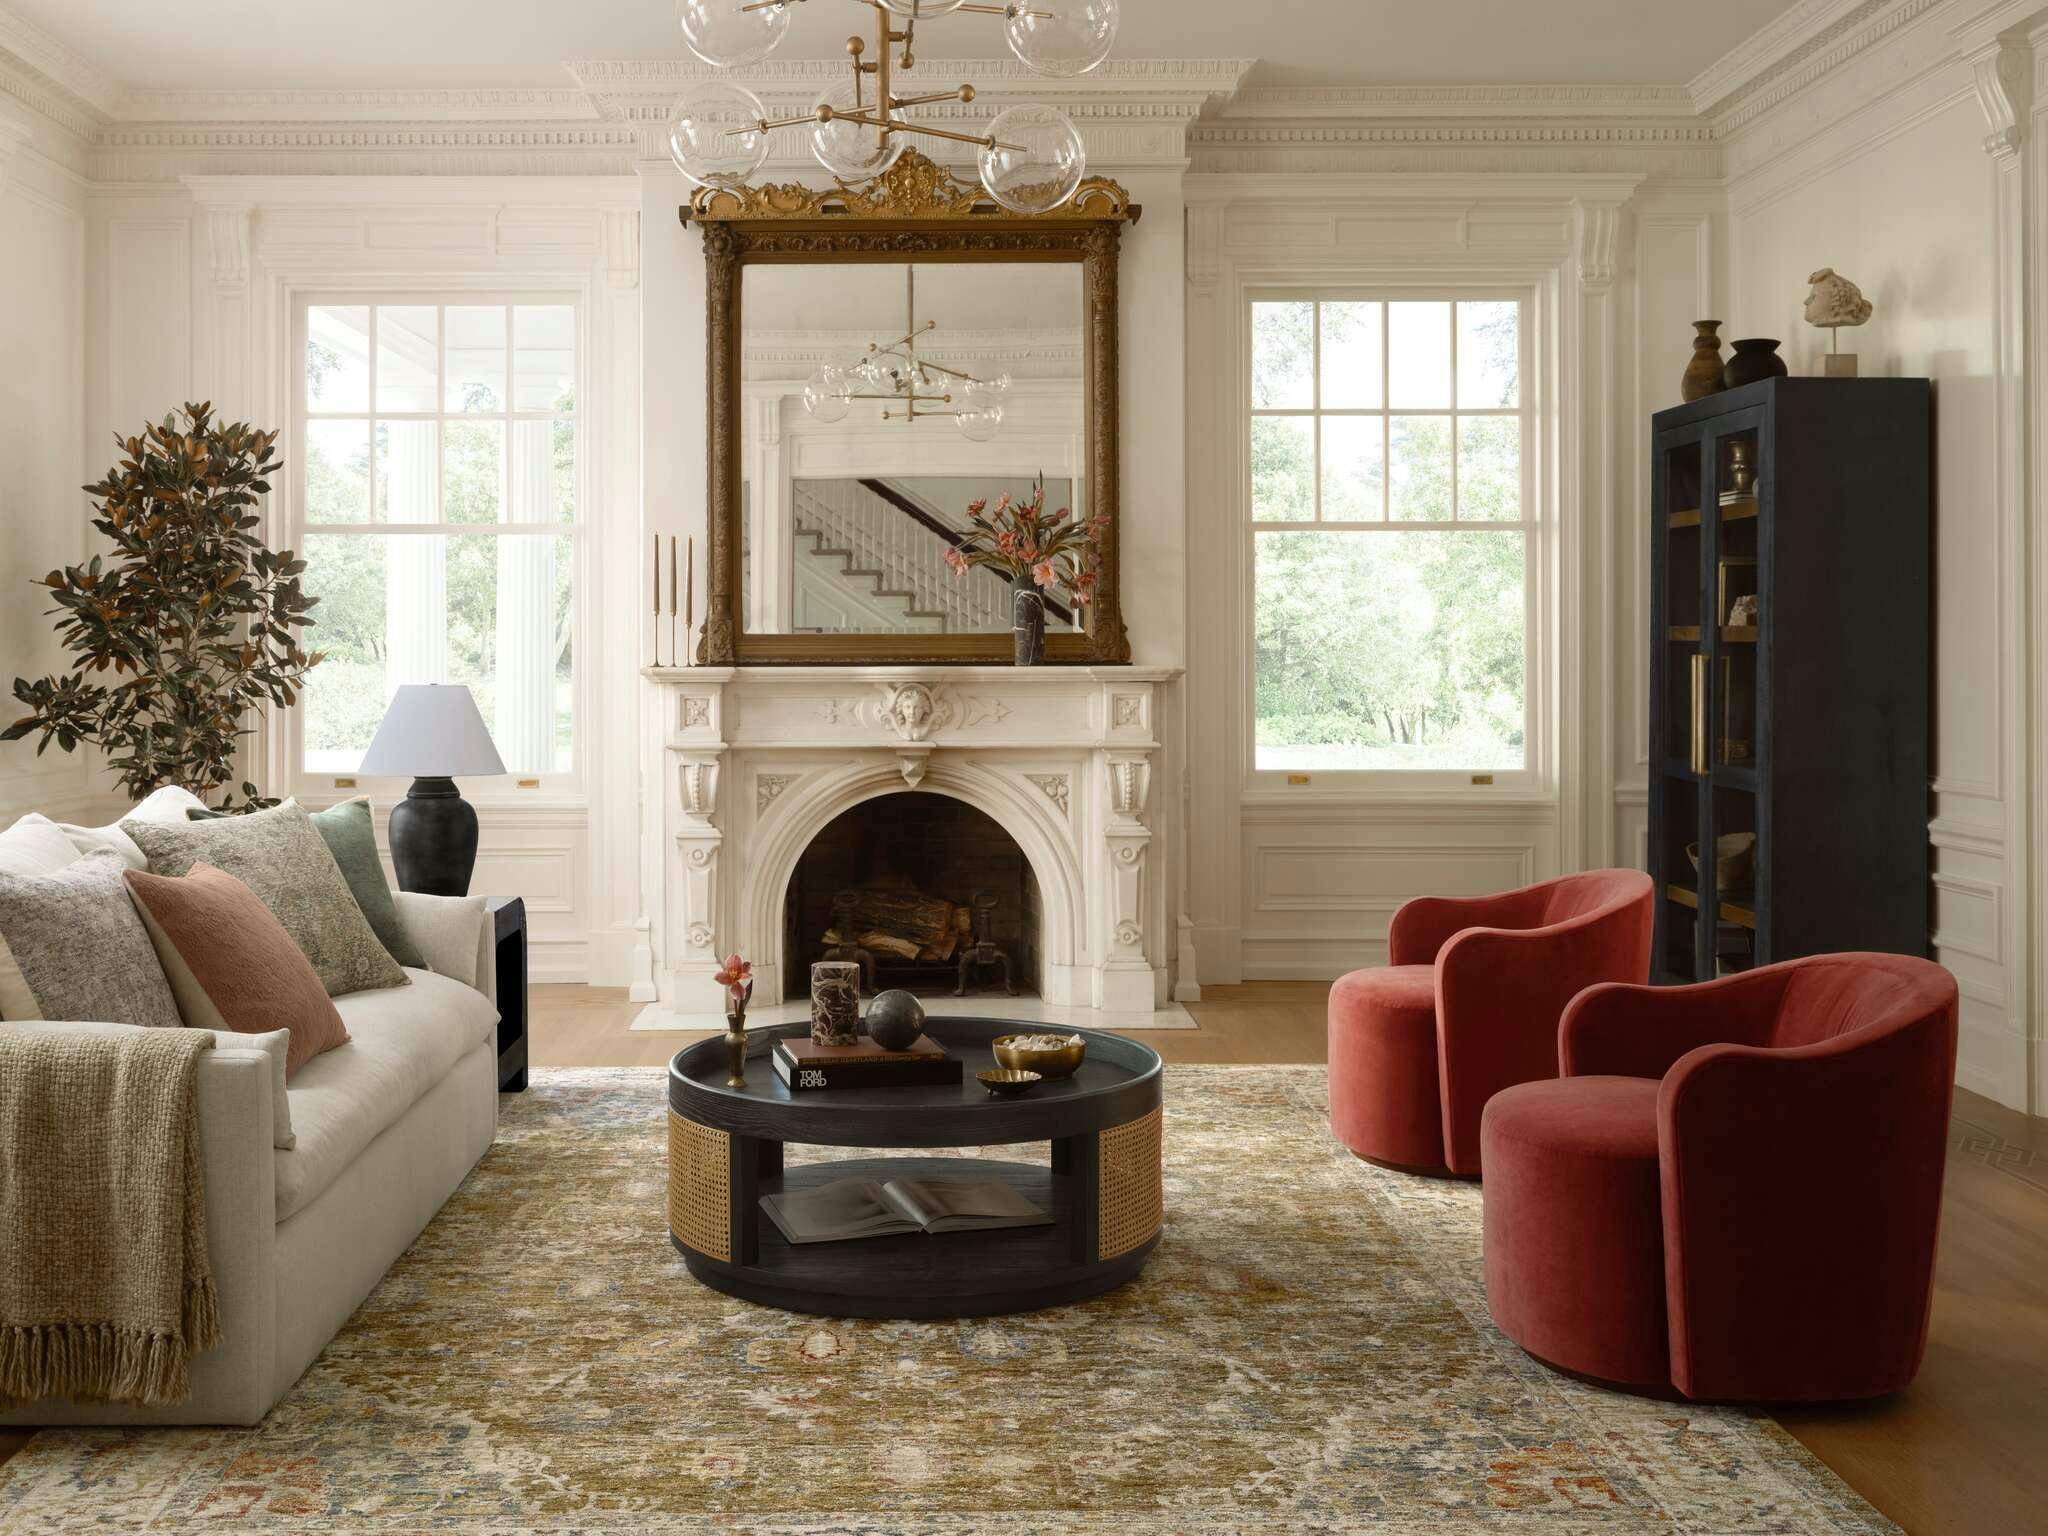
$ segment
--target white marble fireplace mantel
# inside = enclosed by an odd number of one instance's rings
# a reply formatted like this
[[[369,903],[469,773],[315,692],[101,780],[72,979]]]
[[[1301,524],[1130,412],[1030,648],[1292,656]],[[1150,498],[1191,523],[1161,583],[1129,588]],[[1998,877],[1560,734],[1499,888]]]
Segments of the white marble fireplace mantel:
[[[839,667],[644,668],[659,726],[660,789],[646,809],[665,849],[653,918],[655,1012],[698,1020],[723,1008],[713,976],[722,955],[737,950],[754,962],[758,1003],[773,1004],[785,993],[784,901],[798,859],[833,818],[867,799],[908,790],[954,796],[990,815],[1014,838],[1033,868],[1041,896],[1044,1003],[1130,1015],[1168,1007],[1165,819],[1150,802],[1162,692],[1179,671],[1128,667]]]

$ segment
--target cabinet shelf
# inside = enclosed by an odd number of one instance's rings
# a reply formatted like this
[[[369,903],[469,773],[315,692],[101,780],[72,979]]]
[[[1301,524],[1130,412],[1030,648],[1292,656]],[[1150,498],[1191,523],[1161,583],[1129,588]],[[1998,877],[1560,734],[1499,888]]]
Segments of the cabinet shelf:
[[[1722,901],[1718,906],[1717,917],[1719,921],[1754,930],[1756,926],[1756,919],[1753,905],[1731,899]],[[1697,912],[1700,904],[1698,892],[1690,887],[1670,883],[1665,889],[1666,899]]]
[[[1667,525],[1672,529],[1685,528],[1698,528],[1702,522],[1699,510],[1695,508],[1670,512]]]
[[[1744,626],[1722,625],[1720,631],[1720,638],[1724,643],[1737,644],[1748,643],[1753,644],[1759,642],[1759,629],[1755,626]]]
[[[1718,506],[1719,519],[1724,522],[1730,522],[1757,518],[1759,514],[1757,498],[1750,496],[1731,501],[1724,501]]]

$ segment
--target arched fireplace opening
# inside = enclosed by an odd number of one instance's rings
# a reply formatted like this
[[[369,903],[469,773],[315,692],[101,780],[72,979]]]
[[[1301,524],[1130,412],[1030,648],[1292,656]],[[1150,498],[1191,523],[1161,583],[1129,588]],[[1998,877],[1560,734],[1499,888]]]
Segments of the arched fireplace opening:
[[[790,880],[784,904],[785,998],[807,997],[810,965],[829,957],[862,960],[865,990],[899,987],[934,998],[951,997],[964,978],[966,995],[1005,995],[1005,974],[1019,996],[1042,995],[1041,898],[1034,871],[1016,840],[991,816],[962,800],[929,791],[906,791],[874,797],[834,817],[807,846]]]

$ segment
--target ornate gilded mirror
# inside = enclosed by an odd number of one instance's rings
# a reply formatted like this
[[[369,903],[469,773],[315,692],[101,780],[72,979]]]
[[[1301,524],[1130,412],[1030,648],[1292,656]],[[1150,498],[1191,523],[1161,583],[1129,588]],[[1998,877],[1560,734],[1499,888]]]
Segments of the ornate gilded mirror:
[[[1055,214],[1012,214],[912,150],[873,183],[823,192],[793,185],[705,189],[682,212],[703,231],[707,278],[709,570],[699,664],[1005,661],[1010,657],[1012,579],[987,566],[956,570],[973,529],[970,509],[1044,496],[1044,512],[1094,524],[1091,594],[1047,590],[1047,661],[1125,663],[1131,655],[1119,604],[1117,266],[1121,228],[1140,214],[1115,183],[1092,179]]]

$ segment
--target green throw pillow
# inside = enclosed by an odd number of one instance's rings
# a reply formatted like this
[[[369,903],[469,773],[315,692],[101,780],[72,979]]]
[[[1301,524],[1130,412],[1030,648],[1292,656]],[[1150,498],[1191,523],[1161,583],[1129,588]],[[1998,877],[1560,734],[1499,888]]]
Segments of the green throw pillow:
[[[359,797],[308,815],[339,867],[350,892],[381,944],[401,966],[427,970],[427,962],[404,929],[378,854],[369,799]],[[190,821],[228,819],[226,813],[208,809],[187,809]]]

